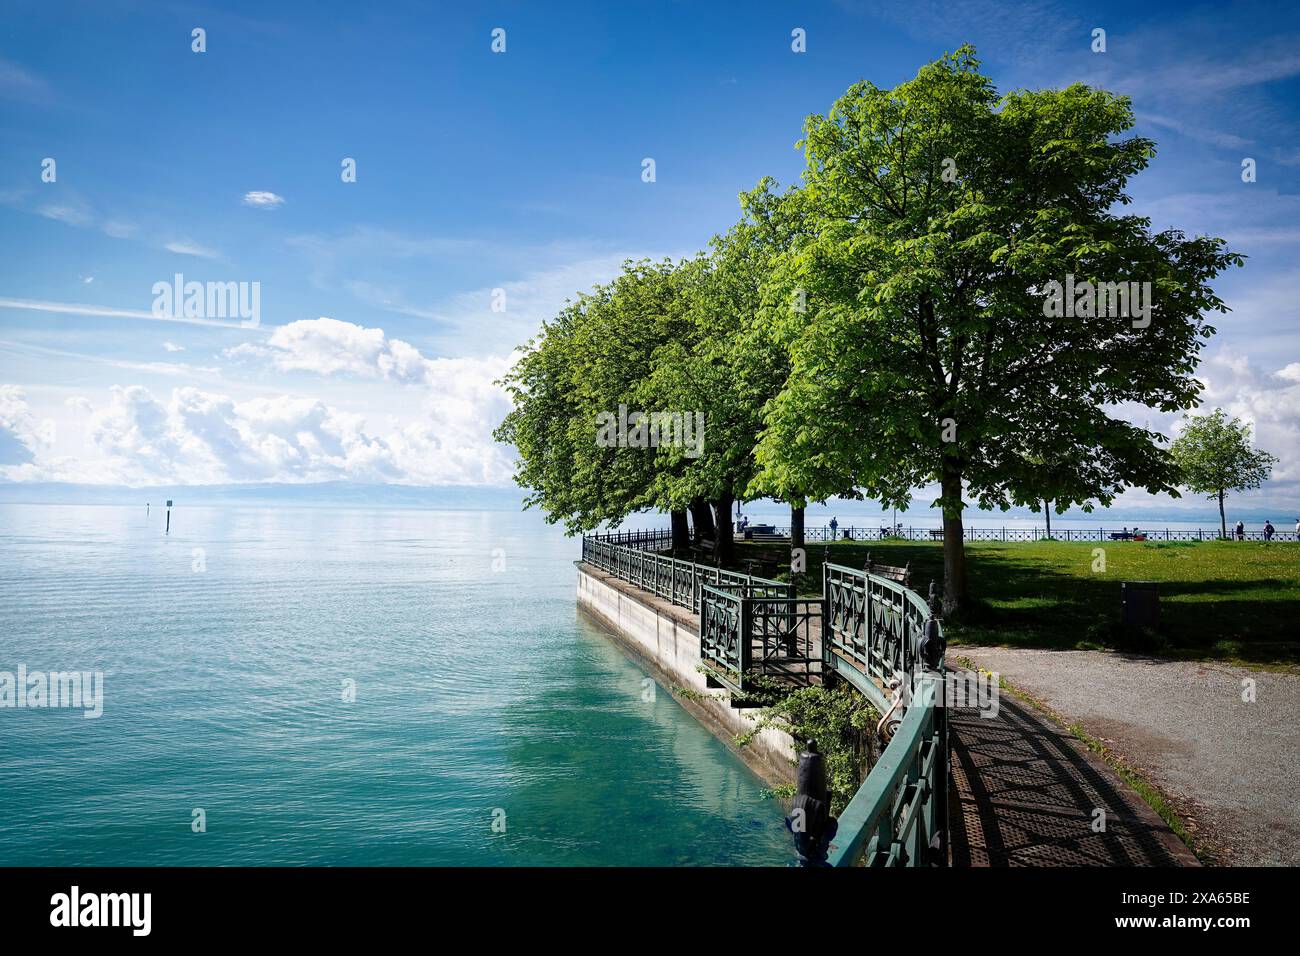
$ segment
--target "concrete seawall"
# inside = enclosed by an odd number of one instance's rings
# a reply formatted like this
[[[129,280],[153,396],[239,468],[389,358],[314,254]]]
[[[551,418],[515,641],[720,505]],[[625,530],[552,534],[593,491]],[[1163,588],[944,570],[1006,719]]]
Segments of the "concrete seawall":
[[[698,620],[693,613],[640,590],[592,566],[578,562],[577,603],[626,652],[664,685],[694,692],[684,696],[675,692],[675,698],[698,720],[771,786],[793,783],[795,750],[791,736],[773,728],[764,729],[746,747],[736,747],[733,737],[753,731],[757,709],[731,707],[727,690],[708,687],[700,670]]]

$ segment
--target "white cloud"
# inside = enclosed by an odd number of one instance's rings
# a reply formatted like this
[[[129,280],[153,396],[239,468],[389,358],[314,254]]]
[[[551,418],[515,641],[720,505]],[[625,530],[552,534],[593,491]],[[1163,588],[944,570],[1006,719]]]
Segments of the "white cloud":
[[[0,389],[0,467],[26,464],[34,460],[39,449],[43,442],[39,427],[30,413],[25,394],[22,389],[12,385],[2,385]]]
[[[220,252],[190,240],[175,240],[165,244],[165,248],[169,251],[180,254],[213,259],[221,258]]]
[[[49,204],[37,208],[38,214],[46,218],[78,226],[86,226],[92,223],[94,219],[93,215],[82,206],[63,204]]]
[[[343,374],[372,380],[369,389],[408,386],[421,390],[393,408],[378,432],[364,418],[312,396],[261,396],[244,400],[190,386],[175,388],[163,399],[141,385],[113,386],[108,403],[95,406],[78,394],[64,402],[70,417],[86,423],[89,458],[46,459],[30,442],[20,439],[0,472],[13,480],[62,480],[135,484],[166,482],[197,484],[260,481],[295,482],[338,480],[416,484],[509,485],[513,471],[511,450],[494,442],[491,432],[509,410],[509,399],[496,383],[509,367],[511,356],[479,358],[426,358],[411,344],[387,337],[383,330],[325,318],[292,323],[274,330],[263,345],[247,344],[227,351],[227,355],[251,357],[281,370],[309,371],[324,376]],[[24,404],[5,420],[26,421],[18,435],[32,432]],[[136,363],[135,367],[159,373],[165,363]],[[178,365],[189,376],[202,370]]]
[[[184,347],[169,341],[162,342],[162,347],[167,351],[172,353],[184,351]]]
[[[113,238],[125,239],[133,237],[138,231],[138,227],[132,224],[119,221],[108,221],[102,224],[102,229],[105,234]]]
[[[281,371],[307,371],[322,375],[344,374],[382,378],[405,384],[434,384],[439,364],[425,358],[415,347],[404,341],[388,337],[382,328],[368,328],[327,317],[296,321],[276,328],[264,345],[245,344],[226,350],[227,358],[249,357],[265,360]]]
[[[262,209],[274,209],[284,204],[284,198],[270,191],[250,191],[245,194],[242,201],[244,205]]]
[[[1269,371],[1250,360],[1247,356],[1225,348],[1205,361],[1197,376],[1204,384],[1202,412],[1222,407],[1228,414],[1252,425],[1255,445],[1277,456],[1279,460],[1272,473],[1272,478],[1255,496],[1276,499],[1279,495],[1295,499],[1300,495],[1300,363],[1294,363]]]
[[[150,310],[125,309],[102,306],[0,297],[0,309],[13,309],[60,314],[96,316],[96,317],[137,319],[226,328],[244,328],[238,324],[220,320],[189,318],[167,314],[155,314]]]
[[[195,484],[260,481],[297,482],[336,480],[414,484],[508,485],[512,471],[510,450],[493,442],[489,433],[504,412],[506,399],[491,382],[503,366],[465,368],[458,359],[448,359],[459,374],[447,376],[448,389],[428,393],[418,419],[379,435],[368,428],[365,417],[343,411],[318,399],[290,396],[237,401],[228,396],[188,387],[174,389],[169,399],[162,401],[142,386],[113,386],[109,403],[90,416],[88,434],[102,460],[96,464],[58,462],[57,476],[68,480],[92,472],[94,481],[133,484],[164,482]],[[26,467],[20,477],[50,478],[55,470]],[[35,456],[18,456],[9,464],[26,465]],[[76,396],[78,412],[83,398]]]
[[[1148,113],[1141,113],[1136,117],[1139,121],[1175,131],[1191,139],[1228,149],[1240,150],[1249,147],[1251,140],[1217,129],[1186,122],[1165,116]]]

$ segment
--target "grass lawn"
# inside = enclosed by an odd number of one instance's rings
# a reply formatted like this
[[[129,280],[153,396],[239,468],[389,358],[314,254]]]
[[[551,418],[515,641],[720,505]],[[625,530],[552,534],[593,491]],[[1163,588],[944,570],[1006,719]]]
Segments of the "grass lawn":
[[[966,548],[971,595],[980,604],[967,621],[944,626],[950,644],[982,644],[1069,649],[1116,647],[1171,657],[1221,660],[1300,671],[1300,544],[1216,541],[1210,542],[1041,542],[1027,543],[967,542]],[[912,566],[912,586],[924,595],[931,580],[942,581],[942,546],[938,542],[838,542],[830,546],[832,562],[861,568],[869,551],[875,563]],[[1160,626],[1157,635],[1126,635],[1119,627],[1122,581],[1159,582]],[[766,563],[754,572],[788,579],[789,547],[738,543],[739,567],[746,558],[760,558]],[[808,544],[808,574],[802,578],[801,590],[820,594],[821,566],[826,544]],[[1094,549],[1105,549],[1105,571],[1094,571]]]

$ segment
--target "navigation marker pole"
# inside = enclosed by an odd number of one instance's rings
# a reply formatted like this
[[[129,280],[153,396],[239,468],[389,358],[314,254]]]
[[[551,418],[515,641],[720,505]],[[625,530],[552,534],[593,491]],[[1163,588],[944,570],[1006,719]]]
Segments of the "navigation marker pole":
[[[166,499],[166,528],[165,533],[169,535],[170,527],[170,511],[173,503],[171,499]]]

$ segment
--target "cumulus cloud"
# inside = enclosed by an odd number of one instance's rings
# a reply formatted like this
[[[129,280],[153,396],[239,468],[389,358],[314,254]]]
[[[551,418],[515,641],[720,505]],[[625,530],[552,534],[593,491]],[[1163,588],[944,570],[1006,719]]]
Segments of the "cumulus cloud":
[[[408,342],[388,337],[382,328],[369,328],[322,316],[312,320],[301,320],[277,327],[264,345],[245,343],[225,351],[226,357],[265,360],[281,371],[307,371],[322,375],[347,374],[385,379],[406,384],[434,384],[449,360],[428,360]]]
[[[370,380],[368,387],[407,395],[378,428],[364,416],[309,395],[240,398],[190,385],[161,396],[140,385],[115,385],[97,406],[82,394],[65,400],[67,411],[86,424],[88,458],[46,459],[28,438],[35,432],[20,392],[7,385],[0,420],[14,437],[0,471],[11,479],[84,480],[125,484],[350,481],[416,484],[509,485],[513,471],[512,450],[493,441],[491,432],[509,410],[509,399],[497,384],[514,356],[428,358],[410,343],[387,336],[384,330],[320,317],[275,328],[262,344],[247,343],[225,351],[226,356],[264,363],[280,371],[305,371],[320,376],[344,375]],[[164,363],[132,363],[129,367],[160,371]],[[169,341],[162,344],[169,352],[183,350]],[[189,375],[203,370],[177,365]]]
[[[284,204],[284,198],[270,191],[250,191],[245,194],[242,201],[244,205],[261,209],[274,209]]]
[[[41,441],[38,427],[30,413],[24,392],[15,385],[0,386],[0,466],[24,465],[33,461]]]
[[[1300,363],[1294,363],[1272,370],[1250,360],[1248,356],[1225,348],[1206,360],[1197,375],[1205,386],[1203,396],[1203,410],[1221,407],[1229,414],[1253,425],[1255,446],[1275,454],[1279,460],[1273,471],[1272,479],[1255,495],[1276,498],[1279,494],[1293,497],[1300,493]]]
[[[489,433],[504,401],[487,376],[496,372],[480,369],[484,374],[472,382],[462,375],[458,390],[428,396],[419,420],[381,435],[370,430],[362,416],[342,411],[318,399],[283,396],[238,402],[227,396],[189,387],[174,389],[169,399],[161,400],[141,386],[113,387],[109,404],[90,417],[90,438],[116,481],[127,483],[170,482],[197,484],[258,481],[299,482],[334,480],[420,484],[507,484],[512,470],[508,450],[492,441]]]
[[[175,352],[184,351],[184,347],[170,341],[166,341],[161,345],[166,351],[174,353]]]

